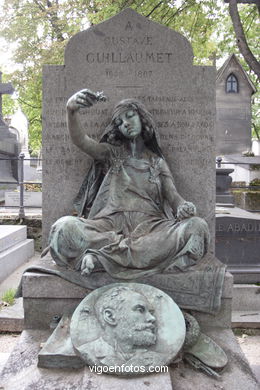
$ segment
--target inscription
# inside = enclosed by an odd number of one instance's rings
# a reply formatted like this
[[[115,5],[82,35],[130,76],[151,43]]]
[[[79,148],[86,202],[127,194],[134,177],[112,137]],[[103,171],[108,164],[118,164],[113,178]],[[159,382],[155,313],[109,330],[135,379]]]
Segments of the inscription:
[[[168,53],[162,52],[164,53],[144,52],[132,52],[128,53],[118,52],[104,52],[98,53],[90,52],[86,54],[86,59],[87,63],[112,64],[123,64],[146,63],[144,64],[151,63],[170,63],[173,53]]]
[[[104,40],[104,42],[106,46],[121,45],[129,46],[130,45],[142,45],[147,46],[152,45],[153,41],[152,40],[152,36],[137,37],[127,36],[109,36],[111,37],[106,37]]]
[[[145,103],[172,103],[179,102],[184,103],[193,102],[194,100],[192,96],[184,96],[172,95],[168,95],[164,96],[164,95],[159,96],[153,95],[154,96],[146,95],[148,96],[142,95],[144,96],[136,96],[137,99],[141,100]]]
[[[222,224],[217,224],[217,226],[216,231],[219,232],[243,232],[260,232],[260,222],[258,223],[235,223],[226,225]]]

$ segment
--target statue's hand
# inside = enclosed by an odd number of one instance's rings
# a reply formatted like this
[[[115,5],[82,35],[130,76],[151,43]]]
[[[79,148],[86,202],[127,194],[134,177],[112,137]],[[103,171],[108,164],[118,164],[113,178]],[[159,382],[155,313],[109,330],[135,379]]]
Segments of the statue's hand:
[[[177,219],[182,220],[196,215],[196,206],[191,202],[185,201],[185,202],[178,206],[177,213]]]
[[[103,94],[103,92],[92,92],[91,90],[87,89],[83,89],[70,97],[67,103],[67,110],[71,112],[75,112],[79,110],[81,108],[88,108],[92,106],[99,101],[106,101],[106,97]]]

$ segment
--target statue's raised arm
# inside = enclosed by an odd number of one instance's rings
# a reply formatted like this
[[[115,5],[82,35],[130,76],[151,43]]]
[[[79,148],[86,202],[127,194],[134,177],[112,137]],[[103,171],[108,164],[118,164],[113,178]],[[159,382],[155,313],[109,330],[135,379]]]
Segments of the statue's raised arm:
[[[105,160],[108,153],[108,148],[106,144],[100,144],[88,136],[85,131],[80,121],[79,114],[79,110],[82,108],[89,108],[98,102],[107,100],[103,93],[97,92],[93,92],[88,89],[83,89],[70,97],[67,103],[67,123],[71,138],[74,144],[80,148],[81,150],[95,159],[100,160]]]

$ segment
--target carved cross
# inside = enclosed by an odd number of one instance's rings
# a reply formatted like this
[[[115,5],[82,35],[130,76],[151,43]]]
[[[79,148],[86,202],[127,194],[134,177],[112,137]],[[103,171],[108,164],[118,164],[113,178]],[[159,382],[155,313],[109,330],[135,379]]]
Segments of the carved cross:
[[[7,94],[12,94],[14,91],[14,89],[11,83],[2,83],[2,73],[0,70],[0,125],[5,125],[4,121],[3,123],[2,105],[2,95]]]

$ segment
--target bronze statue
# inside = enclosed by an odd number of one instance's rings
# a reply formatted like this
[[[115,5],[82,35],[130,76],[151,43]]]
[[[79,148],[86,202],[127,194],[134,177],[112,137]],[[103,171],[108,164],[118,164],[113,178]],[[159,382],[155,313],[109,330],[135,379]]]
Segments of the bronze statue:
[[[91,169],[85,179],[75,202],[75,206],[78,211],[79,217],[70,216],[62,217],[52,226],[49,239],[50,252],[56,263],[61,266],[68,265],[86,275],[99,268],[105,269],[112,277],[120,279],[131,279],[151,275],[174,267],[183,270],[194,264],[204,256],[207,250],[209,239],[208,223],[196,216],[196,208],[194,204],[183,199],[177,191],[172,176],[159,145],[159,138],[154,120],[142,103],[134,99],[126,99],[118,103],[114,109],[110,123],[105,130],[99,143],[87,136],[80,122],[78,113],[81,108],[87,108],[106,98],[101,94],[85,89],[71,96],[67,104],[67,120],[72,142],[94,159]]]

